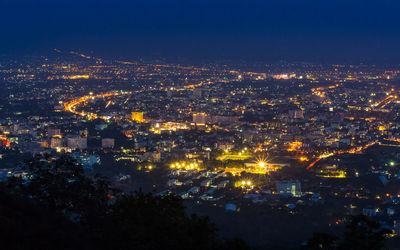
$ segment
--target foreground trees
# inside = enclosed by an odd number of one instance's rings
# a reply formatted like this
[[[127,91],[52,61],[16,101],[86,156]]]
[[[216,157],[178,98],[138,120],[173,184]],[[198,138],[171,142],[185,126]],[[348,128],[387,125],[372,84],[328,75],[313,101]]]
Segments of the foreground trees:
[[[353,216],[347,226],[347,231],[346,231],[342,240],[338,237],[329,234],[323,233],[314,233],[312,238],[309,239],[303,249],[340,249],[359,250],[370,249],[375,250],[384,249],[385,243],[386,234],[390,233],[390,231],[381,228],[380,224],[378,222],[372,221],[364,215],[359,215],[357,216]]]
[[[31,175],[26,181],[20,178],[12,178],[0,185],[0,234],[2,249],[248,249],[249,247],[241,240],[222,241],[217,236],[217,231],[213,223],[206,217],[201,217],[194,215],[188,216],[180,198],[173,196],[160,197],[140,192],[129,195],[113,189],[101,178],[87,178],[83,173],[82,167],[70,158],[65,157],[58,159],[55,165],[35,159],[28,164]]]

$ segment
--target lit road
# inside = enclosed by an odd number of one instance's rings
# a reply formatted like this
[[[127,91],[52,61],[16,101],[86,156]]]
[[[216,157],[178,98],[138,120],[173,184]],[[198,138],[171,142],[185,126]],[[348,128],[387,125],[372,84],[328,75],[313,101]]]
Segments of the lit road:
[[[372,105],[372,107],[378,109],[382,109],[386,107],[386,106],[394,101],[398,98],[398,96],[393,94],[395,91],[396,90],[392,89],[387,93],[388,96],[382,100],[377,102]]]
[[[92,119],[96,119],[99,118],[104,120],[108,120],[110,118],[105,116],[100,116],[96,114],[88,112],[82,111],[80,112],[76,110],[76,107],[82,104],[91,99],[101,98],[113,96],[128,95],[132,94],[132,92],[130,91],[126,91],[122,92],[111,92],[102,94],[94,95],[88,95],[80,97],[64,104],[64,110],[71,113],[81,116],[87,116]],[[203,82],[201,83],[189,85],[184,86],[184,88],[190,89],[203,86],[206,85],[211,85],[217,83],[215,82]],[[221,80],[218,82],[230,82],[226,80],[225,80]],[[159,90],[164,90],[164,88],[160,86]],[[108,101],[107,106],[108,106],[112,103]]]
[[[307,167],[307,170],[313,167],[317,163],[321,160],[327,158],[337,155],[346,154],[359,154],[361,153],[368,148],[378,143],[374,142],[371,142],[363,146],[359,146],[348,150],[344,150],[338,151],[334,153],[327,154],[323,154],[320,156]]]
[[[320,156],[310,164],[307,168],[307,170],[313,167],[321,160],[325,158],[328,158],[335,155],[346,154],[357,154],[361,153],[366,149],[378,143],[374,142],[371,142],[363,146],[359,146],[351,149],[328,154],[324,154]],[[386,106],[396,100],[397,100],[398,96],[396,95],[392,95],[393,91],[394,93],[394,88],[390,91],[390,95],[388,92],[388,96],[381,100],[373,104],[372,107],[379,109],[385,108]]]
[[[109,118],[110,117],[103,116],[99,116],[96,114],[88,112],[80,111],[82,112],[76,111],[76,107],[91,99],[102,98],[113,96],[118,96],[123,95],[132,94],[132,92],[109,92],[109,93],[94,95],[89,95],[78,98],[64,104],[64,110],[80,116],[87,116],[92,119],[96,119],[99,118],[104,120],[108,120]]]
[[[386,106],[394,101],[398,98],[397,95],[391,95],[387,97],[379,102],[376,103],[372,106],[377,109],[382,109],[386,107]]]

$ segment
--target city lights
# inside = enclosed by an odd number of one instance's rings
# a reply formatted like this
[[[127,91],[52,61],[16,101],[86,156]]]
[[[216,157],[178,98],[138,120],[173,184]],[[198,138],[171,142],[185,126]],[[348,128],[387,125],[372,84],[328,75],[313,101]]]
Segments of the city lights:
[[[170,164],[170,169],[176,169],[181,170],[179,169],[186,170],[200,170],[200,165],[196,162],[177,162]]]

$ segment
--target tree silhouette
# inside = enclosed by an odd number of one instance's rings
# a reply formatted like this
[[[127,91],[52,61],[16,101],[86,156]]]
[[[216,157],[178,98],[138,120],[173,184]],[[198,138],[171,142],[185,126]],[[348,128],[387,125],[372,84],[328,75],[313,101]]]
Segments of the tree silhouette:
[[[326,233],[316,232],[314,232],[312,238],[308,239],[307,245],[303,248],[306,249],[324,249],[329,250],[338,248],[337,247],[337,242],[339,238],[335,236]]]
[[[347,226],[347,229],[342,240],[339,242],[339,237],[324,233],[314,233],[312,238],[307,241],[305,246],[301,247],[304,249],[337,249],[360,250],[370,249],[375,250],[384,249],[385,245],[386,234],[390,233],[389,230],[381,229],[380,224],[377,222],[371,220],[364,215],[359,215],[355,216],[352,216]]]
[[[6,182],[0,184],[0,233],[2,241],[1,246],[5,249],[225,249],[236,242],[236,249],[249,249],[245,242],[238,240],[221,241],[217,236],[217,231],[214,225],[208,218],[195,215],[187,215],[181,199],[172,195],[161,197],[139,191],[132,194],[126,194],[110,187],[108,183],[99,177],[89,178],[85,176],[82,167],[75,161],[68,157],[62,157],[53,164],[37,158],[28,162],[29,178],[25,180],[21,178],[11,178]]]
[[[67,157],[62,157],[52,164],[43,163],[38,157],[28,162],[28,168],[31,178],[27,181],[20,178],[11,178],[7,184],[8,188],[11,192],[15,191],[23,197],[37,201],[49,209],[59,212],[72,219],[84,223],[86,221],[98,216],[104,216],[109,200],[109,195],[115,195],[117,191],[110,188],[108,183],[104,179],[98,178],[87,178],[84,174],[82,166],[77,163],[73,158]]]
[[[385,235],[389,233],[389,231],[385,229],[381,229],[379,223],[371,220],[364,215],[359,215],[353,217],[351,221],[348,225],[345,234],[344,239],[340,247],[343,249],[361,250],[362,249],[383,249],[385,242]]]

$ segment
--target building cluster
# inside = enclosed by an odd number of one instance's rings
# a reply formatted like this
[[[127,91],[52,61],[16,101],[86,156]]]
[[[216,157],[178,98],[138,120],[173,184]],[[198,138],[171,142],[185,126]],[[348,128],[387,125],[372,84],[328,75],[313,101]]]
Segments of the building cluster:
[[[4,90],[0,95],[0,162],[11,162],[13,153],[57,156],[67,154],[74,158],[89,171],[112,168],[115,182],[127,189],[137,176],[121,171],[124,167],[158,177],[156,184],[158,195],[173,193],[194,204],[213,204],[234,212],[248,204],[256,205],[274,204],[295,214],[306,206],[324,206],[325,201],[336,202],[346,209],[345,213],[361,212],[371,216],[385,216],[388,225],[398,228],[400,190],[386,188],[399,181],[400,151],[400,124],[398,119],[400,110],[399,90],[395,84],[399,71],[359,65],[244,65],[230,66],[222,65],[184,66],[176,64],[112,61],[72,52],[65,55],[57,51],[56,55],[23,63],[0,64],[0,78],[4,83]],[[1,173],[21,175],[16,156],[14,168],[4,168]],[[378,151],[384,147],[384,154]]]

